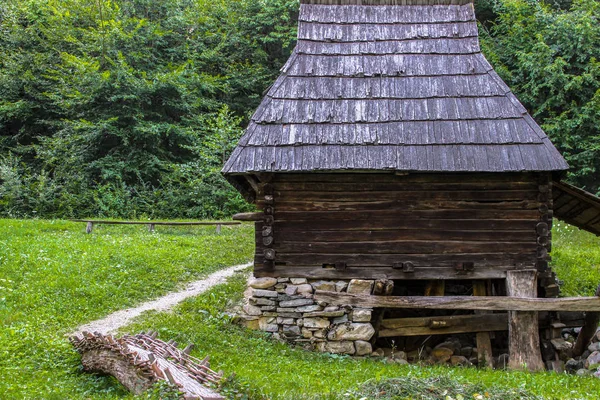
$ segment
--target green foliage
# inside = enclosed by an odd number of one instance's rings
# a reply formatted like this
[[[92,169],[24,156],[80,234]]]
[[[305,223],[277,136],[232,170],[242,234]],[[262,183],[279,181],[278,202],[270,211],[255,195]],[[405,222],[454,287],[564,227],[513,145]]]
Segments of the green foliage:
[[[11,193],[0,205],[0,216],[74,216],[93,215],[115,217],[159,216],[164,217],[223,217],[246,207],[241,198],[217,173],[240,135],[249,111],[257,106],[262,92],[274,78],[293,47],[297,1],[284,0],[268,2],[253,0],[218,3],[186,0],[113,2],[108,0],[79,0],[57,1],[27,0],[2,4],[0,24],[0,186]]]
[[[561,290],[562,296],[594,296],[596,289],[600,283],[600,238],[590,233],[581,230],[561,222],[555,222],[553,229],[553,234],[552,265],[558,277],[562,281]]]
[[[600,129],[598,123],[600,119],[600,63],[597,57],[600,53],[600,3],[594,0],[575,0],[568,11],[561,9],[564,5],[553,8],[532,0],[498,0],[492,3],[494,11],[498,16],[494,21],[490,30],[483,30],[483,49],[495,68],[541,125],[572,167],[568,177],[573,183],[594,193],[600,192]]]

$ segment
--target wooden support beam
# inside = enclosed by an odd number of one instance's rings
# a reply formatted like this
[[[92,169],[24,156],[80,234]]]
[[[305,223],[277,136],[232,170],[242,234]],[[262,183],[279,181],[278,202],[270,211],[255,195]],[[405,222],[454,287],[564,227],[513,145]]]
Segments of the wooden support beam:
[[[478,365],[484,365],[489,368],[494,368],[493,361],[492,347],[489,333],[486,331],[478,331],[476,335],[476,344],[478,352],[477,354],[478,358]],[[486,282],[479,280],[473,282],[473,296],[486,296],[487,293]],[[485,311],[476,311],[476,314],[484,315]]]
[[[86,232],[87,234],[91,234],[93,230],[93,222],[89,221],[88,221],[86,225]]]
[[[509,363],[508,365],[510,369],[524,369],[532,371],[543,371],[545,368],[541,355],[539,333],[538,316],[536,311],[523,311],[509,311],[508,323],[509,327]],[[537,270],[508,271],[506,280],[508,299],[515,298],[525,298],[532,299],[536,297],[537,293]]]
[[[498,331],[507,331],[508,317],[507,313],[499,313],[497,314],[465,315],[411,318],[385,319],[381,323],[378,337],[393,337],[454,334],[463,333]]]
[[[577,338],[573,351],[573,356],[579,356],[586,350],[589,343],[595,334],[598,328],[600,321],[600,312],[586,312],[584,325],[581,330]],[[596,297],[600,297],[600,284],[595,293]]]
[[[240,213],[233,215],[232,219],[238,221],[260,221],[264,220],[265,216],[266,215],[262,212],[253,212],[249,213]]]
[[[317,290],[314,296],[314,300],[327,302],[333,305],[353,305],[368,308],[372,307],[385,308],[414,309],[484,310],[498,311],[600,311],[600,298],[596,297],[543,298],[530,298],[487,296],[437,296],[433,297],[415,296],[377,296],[349,294]]]

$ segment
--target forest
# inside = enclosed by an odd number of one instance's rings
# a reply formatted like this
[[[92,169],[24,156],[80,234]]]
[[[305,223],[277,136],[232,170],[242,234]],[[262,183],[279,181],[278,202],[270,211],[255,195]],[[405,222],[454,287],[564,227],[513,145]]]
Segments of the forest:
[[[116,218],[223,218],[249,207],[219,172],[253,112],[295,46],[299,0],[7,0],[0,2],[0,217],[20,218],[29,217],[58,218],[93,216]],[[596,0],[475,0],[483,52],[572,166],[566,180],[593,193],[600,193],[600,59],[600,3]]]

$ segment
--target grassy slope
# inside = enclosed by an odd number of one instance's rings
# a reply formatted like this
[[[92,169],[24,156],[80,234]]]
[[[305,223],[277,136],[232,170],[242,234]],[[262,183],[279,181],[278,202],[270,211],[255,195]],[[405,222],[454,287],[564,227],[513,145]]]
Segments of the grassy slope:
[[[252,226],[224,227],[221,235],[216,235],[214,227],[186,228],[157,227],[159,234],[149,234],[143,226],[99,226],[91,236],[84,233],[84,225],[61,221],[36,221],[0,220],[0,399],[42,398],[46,399],[81,398],[94,393],[94,398],[112,398],[111,392],[123,393],[116,385],[108,385],[106,380],[76,374],[78,364],[77,357],[63,335],[82,323],[101,317],[111,312],[163,294],[176,288],[180,282],[193,280],[223,267],[250,261],[252,250]]]
[[[213,228],[158,228],[161,234],[148,234],[142,226],[127,227],[101,226],[91,235],[82,234],[83,225],[64,222],[0,220],[0,399],[117,399],[132,398],[110,379],[79,373],[79,359],[63,336],[76,326],[147,298],[157,296],[176,287],[178,281],[191,280],[222,266],[249,260],[252,249],[252,227],[224,228],[223,235],[215,236]],[[475,393],[487,390],[492,398],[526,398],[520,390],[550,398],[595,398],[600,391],[600,380],[562,375],[497,372],[455,368],[423,368],[392,365],[370,360],[359,360],[304,352],[268,341],[260,333],[248,332],[230,325],[223,311],[234,299],[239,298],[244,287],[244,278],[239,276],[229,284],[186,302],[173,313],[148,314],[128,330],[157,329],[163,339],[174,339],[181,343],[193,342],[198,345],[195,356],[212,355],[213,366],[238,375],[233,388],[253,397],[284,398],[296,399],[317,396],[357,399],[364,394],[354,392],[358,382],[389,377],[410,377],[416,390],[409,395],[418,398],[420,392],[442,395],[427,388],[447,384],[454,399],[459,394],[471,399]],[[587,234],[559,228],[555,233],[555,262],[560,279],[579,279],[575,285],[566,284],[567,294],[579,294],[582,288],[595,288],[600,260],[599,241]]]

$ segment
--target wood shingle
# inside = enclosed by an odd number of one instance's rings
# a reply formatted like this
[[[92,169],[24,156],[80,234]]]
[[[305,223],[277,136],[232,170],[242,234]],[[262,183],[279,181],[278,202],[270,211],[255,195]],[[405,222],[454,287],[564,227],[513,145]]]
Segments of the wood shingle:
[[[387,2],[407,5],[382,5],[385,1],[338,0],[332,1],[306,0],[301,4],[297,47],[254,115],[245,134],[223,169],[223,173],[327,171],[355,170],[368,171],[387,170],[433,172],[476,172],[559,171],[569,167],[547,137],[480,52],[477,27],[472,3],[464,1],[448,1],[408,0]],[[328,2],[341,5],[318,4]]]

